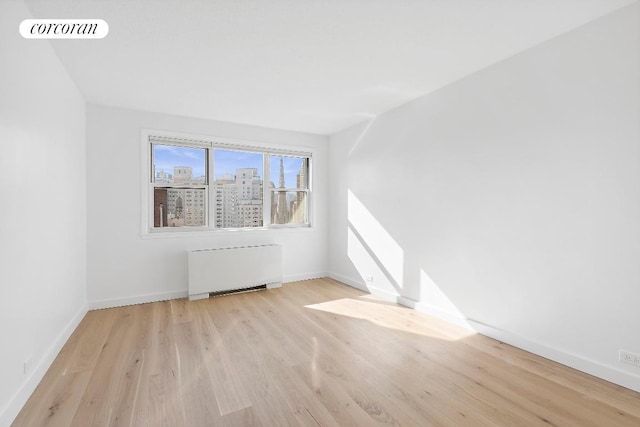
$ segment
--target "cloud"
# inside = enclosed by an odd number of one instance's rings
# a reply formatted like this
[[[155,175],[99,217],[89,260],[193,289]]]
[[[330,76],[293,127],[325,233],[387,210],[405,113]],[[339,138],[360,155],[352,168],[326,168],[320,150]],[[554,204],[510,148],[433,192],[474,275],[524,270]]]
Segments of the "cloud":
[[[183,149],[181,153],[183,157],[184,157],[196,160],[200,160],[204,159],[204,150],[198,149]],[[195,150],[199,150],[199,152],[197,151],[193,151]]]

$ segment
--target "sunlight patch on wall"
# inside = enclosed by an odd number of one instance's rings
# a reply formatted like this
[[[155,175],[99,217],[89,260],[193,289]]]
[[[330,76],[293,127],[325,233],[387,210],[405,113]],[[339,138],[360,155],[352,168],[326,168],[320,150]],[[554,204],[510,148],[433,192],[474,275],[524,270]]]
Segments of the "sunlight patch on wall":
[[[348,231],[348,255],[358,271],[366,282],[370,282],[371,277],[375,281],[389,282],[398,293],[402,289],[404,277],[404,252],[400,246],[354,194],[348,189],[348,220],[350,227]],[[374,283],[374,287],[379,287],[379,283]]]
[[[349,226],[347,232],[347,254],[357,271],[360,277],[370,291],[372,286],[378,288],[391,292],[395,295],[399,295],[394,286],[387,279],[383,271],[360,239]]]
[[[451,300],[422,268],[420,271],[420,301],[429,308],[443,313],[458,319],[468,327],[471,328],[464,315]]]

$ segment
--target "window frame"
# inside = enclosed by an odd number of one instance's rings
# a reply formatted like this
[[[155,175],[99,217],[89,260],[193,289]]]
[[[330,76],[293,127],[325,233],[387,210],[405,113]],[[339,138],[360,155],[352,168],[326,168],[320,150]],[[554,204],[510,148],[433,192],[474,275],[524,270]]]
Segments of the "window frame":
[[[279,229],[313,229],[313,159],[315,152],[314,148],[283,145],[254,141],[191,134],[151,129],[141,129],[142,163],[141,171],[142,179],[142,189],[141,236],[157,236],[170,235],[191,236],[199,232],[207,234],[211,233]],[[258,227],[225,228],[216,226],[215,170],[214,153],[215,149],[250,152],[262,154],[262,203],[263,225]],[[153,143],[158,144],[197,148],[204,148],[206,152],[205,177],[205,185],[195,184],[187,185],[181,184],[155,183],[153,172]],[[154,188],[178,188],[186,188],[205,189],[205,226],[154,227]],[[271,188],[270,156],[281,156],[307,158],[307,189],[288,189]],[[271,224],[271,195],[278,191],[304,191],[306,195],[306,223],[282,224]]]
[[[150,174],[149,175],[149,206],[150,208],[148,225],[150,230],[172,229],[176,229],[200,231],[208,229],[211,218],[209,204],[210,193],[209,188],[209,161],[210,163],[208,147],[190,144],[178,144],[174,142],[167,142],[163,141],[153,142],[149,141],[149,157],[148,161]],[[205,226],[157,227],[154,226],[155,190],[159,188],[164,189],[181,189],[204,190],[205,222]],[[205,150],[205,180],[204,184],[182,183],[159,183],[155,182],[154,169],[152,165],[154,164],[154,153],[153,144],[177,147],[199,148]]]
[[[310,202],[310,185],[311,167],[312,161],[310,156],[304,156],[288,154],[289,155],[282,154],[283,157],[295,157],[307,159],[307,187],[303,189],[294,187],[294,188],[287,187],[283,188],[276,187],[272,189],[269,187],[269,197],[279,192],[289,193],[292,192],[296,193],[301,192],[306,193],[306,200],[307,210],[306,215],[307,219],[307,223],[310,223],[309,214],[310,216],[310,208],[308,207]],[[302,223],[289,223],[287,224],[269,224],[274,228],[294,228],[306,225]],[[271,157],[282,155],[280,154],[266,153],[264,157]]]

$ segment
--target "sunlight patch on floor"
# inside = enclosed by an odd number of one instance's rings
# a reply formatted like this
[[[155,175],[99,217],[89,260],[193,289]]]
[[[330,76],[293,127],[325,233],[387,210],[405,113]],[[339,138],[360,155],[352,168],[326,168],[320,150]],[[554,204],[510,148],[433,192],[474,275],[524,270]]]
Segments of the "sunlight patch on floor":
[[[378,326],[404,332],[446,341],[456,341],[475,334],[475,333],[445,322],[431,316],[417,312],[414,310],[366,295],[358,299],[350,298],[343,298],[305,306],[307,308],[356,319],[366,320]]]

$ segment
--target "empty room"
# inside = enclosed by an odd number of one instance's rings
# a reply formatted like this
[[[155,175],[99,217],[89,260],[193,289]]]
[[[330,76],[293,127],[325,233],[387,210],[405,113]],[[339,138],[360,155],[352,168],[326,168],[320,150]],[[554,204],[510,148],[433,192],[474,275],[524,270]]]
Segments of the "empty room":
[[[640,2],[636,0],[324,0],[139,0],[0,0],[0,338],[0,426],[640,426]]]

